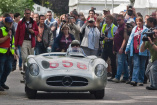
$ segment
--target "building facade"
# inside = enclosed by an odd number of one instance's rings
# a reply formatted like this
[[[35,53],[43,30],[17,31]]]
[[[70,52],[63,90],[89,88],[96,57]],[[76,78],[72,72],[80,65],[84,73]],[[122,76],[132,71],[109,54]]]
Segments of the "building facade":
[[[92,7],[96,8],[95,12],[101,14],[104,12],[102,11],[105,7],[111,10],[111,14],[113,12],[114,14],[114,9],[113,10],[112,12],[112,7],[115,8],[116,7],[120,5],[121,4],[130,4],[130,0],[69,0],[69,12],[73,10],[73,9],[77,9],[78,12],[83,12],[86,17],[88,16],[88,12],[91,8]]]

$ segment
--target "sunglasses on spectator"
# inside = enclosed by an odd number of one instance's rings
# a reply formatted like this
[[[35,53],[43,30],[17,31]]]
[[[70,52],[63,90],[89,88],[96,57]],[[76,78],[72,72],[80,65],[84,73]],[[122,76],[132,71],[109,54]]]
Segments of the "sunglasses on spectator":
[[[75,47],[73,46],[79,47],[81,45],[76,44],[72,44],[71,47]]]

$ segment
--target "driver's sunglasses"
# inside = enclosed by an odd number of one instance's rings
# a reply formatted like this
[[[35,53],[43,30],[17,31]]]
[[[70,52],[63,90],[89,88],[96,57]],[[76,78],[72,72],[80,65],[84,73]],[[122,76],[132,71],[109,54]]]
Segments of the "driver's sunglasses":
[[[71,47],[75,47],[73,46],[79,47],[81,45],[76,44],[72,44]]]

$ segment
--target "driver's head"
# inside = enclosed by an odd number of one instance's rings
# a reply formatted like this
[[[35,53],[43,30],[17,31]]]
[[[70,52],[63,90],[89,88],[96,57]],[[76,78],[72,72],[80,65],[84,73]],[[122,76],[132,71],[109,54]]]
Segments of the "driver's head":
[[[72,48],[76,47],[80,47],[80,42],[78,40],[74,40],[71,42],[71,46]]]

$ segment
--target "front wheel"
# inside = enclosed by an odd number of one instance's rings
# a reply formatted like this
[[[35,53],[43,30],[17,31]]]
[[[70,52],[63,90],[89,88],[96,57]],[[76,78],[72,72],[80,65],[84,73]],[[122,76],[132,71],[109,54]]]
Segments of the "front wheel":
[[[102,99],[103,98],[105,94],[105,90],[103,88],[102,90],[98,90],[94,92],[94,95],[96,99]]]
[[[29,87],[25,86],[25,92],[28,98],[31,99],[35,99],[37,92],[37,90],[31,89]]]

